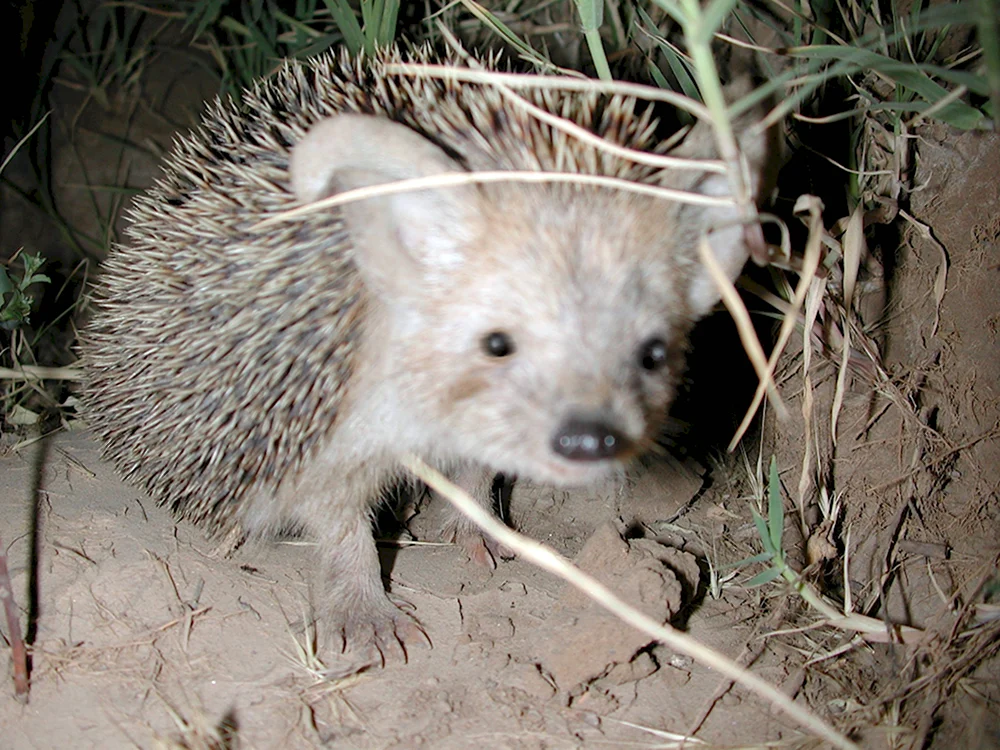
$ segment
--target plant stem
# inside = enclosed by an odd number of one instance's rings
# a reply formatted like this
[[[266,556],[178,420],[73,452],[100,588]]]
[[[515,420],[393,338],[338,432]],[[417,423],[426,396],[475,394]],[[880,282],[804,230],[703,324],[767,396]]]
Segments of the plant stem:
[[[593,29],[585,32],[585,36],[599,80],[612,81],[610,69],[604,50],[599,30]]]
[[[6,551],[0,540],[0,597],[2,601],[7,623],[13,667],[13,676],[16,700],[26,704],[28,697],[29,684],[27,662],[27,653],[22,635],[7,564]]]

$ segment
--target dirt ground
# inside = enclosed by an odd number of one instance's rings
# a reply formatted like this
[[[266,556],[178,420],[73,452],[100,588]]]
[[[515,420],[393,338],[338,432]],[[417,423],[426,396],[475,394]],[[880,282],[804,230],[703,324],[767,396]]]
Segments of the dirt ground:
[[[466,747],[477,741],[493,747],[573,747],[586,739],[643,737],[622,720],[680,732],[718,686],[718,677],[683,658],[657,649],[632,658],[648,642],[577,600],[564,601],[564,586],[519,560],[502,563],[494,573],[467,563],[462,552],[450,545],[391,547],[391,591],[413,604],[435,647],[411,652],[409,663],[367,673],[341,684],[319,682],[297,654],[304,619],[310,614],[310,549],[302,540],[243,548],[231,559],[218,559],[199,529],[174,523],[168,514],[116,479],[88,435],[68,435],[52,441],[42,492],[40,607],[31,702],[24,708],[5,698],[2,714],[14,747],[73,747],[149,746],[155,737],[177,734],[176,716],[211,725],[230,713],[246,747],[310,747],[322,740],[346,747]],[[515,492],[515,522],[557,549],[572,554],[599,528],[594,568],[619,576],[644,564],[626,560],[629,547],[608,524],[629,496],[610,486],[600,493]],[[4,538],[9,540],[17,590],[24,591],[29,540],[24,488],[31,486],[32,450],[4,459]],[[725,615],[730,606],[717,602],[699,608],[695,622],[730,652],[744,639]],[[664,569],[653,607],[679,609],[693,581],[680,582]],[[664,511],[675,512],[700,484],[682,473],[679,492],[655,499]],[[777,738],[789,727],[757,709],[760,737]],[[697,577],[695,557],[681,555],[676,568]],[[725,740],[729,721],[723,721],[710,732]],[[337,669],[335,655],[321,654],[331,669]],[[784,668],[776,663],[771,672],[779,680]]]
[[[397,540],[381,548],[391,593],[412,604],[434,647],[410,651],[408,661],[338,679],[338,654],[312,651],[311,551],[307,539],[287,539],[241,547],[228,558],[198,528],[179,523],[100,461],[98,444],[78,422],[75,429],[39,443],[8,434],[0,451],[0,529],[33,651],[30,702],[15,702],[7,679],[0,697],[0,745],[6,748],[222,747],[233,738],[246,748],[470,748],[672,747],[673,736],[692,732],[714,746],[819,747],[768,705],[690,658],[650,642],[519,558],[491,570],[469,563],[459,548],[438,542],[440,506],[422,505]],[[802,357],[793,347],[782,361],[780,384],[793,418],[778,426],[770,412],[759,437],[745,444],[750,464],[776,454],[787,496],[786,545],[795,567],[804,567],[803,524],[828,551],[809,573],[823,588],[877,619],[926,631],[916,646],[863,642],[852,631],[814,624],[820,619],[783,585],[744,586],[760,568],[723,569],[762,550],[751,515],[749,474],[741,458],[650,460],[620,481],[568,493],[517,483],[508,500],[512,525],[570,557],[650,612],[745,665],[869,747],[1000,748],[1000,641],[995,594],[1000,543],[1000,305],[1000,138],[928,125],[916,132],[915,190],[898,236],[883,236],[864,281],[871,336],[884,354],[884,380],[863,369],[848,379],[836,445],[828,432],[837,372],[829,360],[814,355],[810,377],[814,419],[803,424]],[[805,489],[821,484],[841,508],[839,519],[824,526],[814,501],[796,514],[802,452],[808,443],[814,460]],[[92,107],[81,116],[75,153],[94,151],[126,118],[93,119]],[[133,110],[129,137],[163,142],[186,117],[170,122]],[[197,86],[181,91],[171,84],[146,92],[161,111],[193,112]],[[7,222],[13,203],[6,201],[4,245],[29,245],[28,212]],[[132,155],[128,184],[148,184],[159,148]],[[121,164],[95,156],[93,163],[111,169],[95,181],[123,180]],[[69,155],[60,172],[71,184]],[[5,647],[3,675],[11,673]]]

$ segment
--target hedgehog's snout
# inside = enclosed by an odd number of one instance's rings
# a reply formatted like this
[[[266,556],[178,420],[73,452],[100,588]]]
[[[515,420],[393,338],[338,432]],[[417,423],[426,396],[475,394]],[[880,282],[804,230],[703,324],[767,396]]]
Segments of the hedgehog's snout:
[[[558,455],[571,461],[592,462],[624,458],[634,452],[634,441],[614,426],[605,415],[574,414],[562,422],[556,430],[551,440],[551,448]]]

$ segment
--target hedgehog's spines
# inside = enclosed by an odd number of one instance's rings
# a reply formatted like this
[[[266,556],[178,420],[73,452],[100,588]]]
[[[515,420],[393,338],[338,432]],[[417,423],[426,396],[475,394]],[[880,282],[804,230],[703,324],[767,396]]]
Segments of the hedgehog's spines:
[[[289,62],[244,92],[242,104],[221,97],[208,105],[201,126],[176,140],[158,181],[128,209],[130,245],[113,248],[95,293],[95,317],[83,336],[86,378],[83,399],[89,420],[120,470],[181,516],[225,532],[249,493],[268,492],[299,469],[337,422],[345,392],[350,386],[367,296],[356,270],[342,220],[336,212],[313,212],[295,224],[277,223],[264,230],[250,229],[296,204],[288,186],[289,149],[319,120],[342,111],[373,114],[399,121],[438,143],[469,169],[563,170],[606,174],[642,182],[656,182],[657,170],[603,152],[539,121],[489,85],[385,74],[385,64],[406,60],[432,62],[430,49],[386,50],[365,61],[334,53],[306,63]],[[526,91],[523,97],[623,146],[651,150],[655,126],[649,106],[639,112],[634,99],[552,91]]]

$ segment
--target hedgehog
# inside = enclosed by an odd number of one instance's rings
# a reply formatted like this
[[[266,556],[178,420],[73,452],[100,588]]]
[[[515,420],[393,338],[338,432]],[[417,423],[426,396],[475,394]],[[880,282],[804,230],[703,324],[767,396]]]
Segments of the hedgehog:
[[[599,186],[505,181],[399,192],[285,218],[289,210],[350,189],[445,173],[517,170],[599,175],[715,196],[729,194],[729,180],[720,172],[665,169],[602,150],[537,118],[493,86],[422,76],[402,76],[387,67],[402,62],[456,64],[430,50],[389,48],[368,57],[333,52],[307,62],[291,62],[234,100],[212,103],[198,128],[176,141],[158,180],[128,211],[127,243],[111,248],[93,292],[93,316],[81,335],[83,413],[119,472],[183,519],[202,524],[215,534],[263,537],[294,526],[315,538],[322,580],[322,617],[344,650],[394,654],[427,637],[415,616],[396,605],[383,588],[371,521],[383,490],[404,477],[401,458],[412,453],[447,471],[488,507],[495,473],[557,486],[583,485],[615,472],[654,443],[675,393],[690,330],[721,298],[698,256],[698,240],[711,228],[711,250],[733,279],[748,255],[735,205],[692,205]],[[662,153],[652,108],[625,96],[546,90],[524,95],[530,102],[616,145],[643,152]],[[768,159],[762,136],[740,140],[755,191]],[[681,147],[687,156],[713,158],[711,130],[697,124]],[[451,529],[470,551],[489,546],[468,523],[455,519]]]

